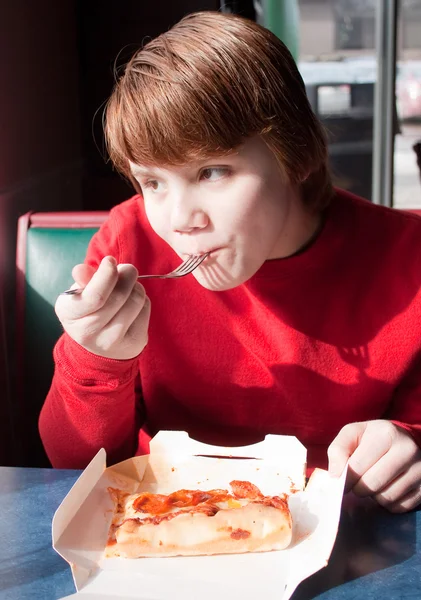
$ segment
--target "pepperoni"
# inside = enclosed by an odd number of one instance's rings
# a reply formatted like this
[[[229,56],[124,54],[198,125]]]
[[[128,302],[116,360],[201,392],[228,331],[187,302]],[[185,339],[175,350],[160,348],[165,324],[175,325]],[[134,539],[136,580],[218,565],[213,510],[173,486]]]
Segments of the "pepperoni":
[[[168,502],[168,496],[164,495],[158,494],[143,493],[134,500],[133,504],[133,508],[138,512],[142,512],[157,515],[162,514],[168,511],[169,507]]]
[[[277,509],[284,510],[289,510],[287,498],[286,494],[282,497],[276,496],[270,496],[264,497],[261,501],[264,505],[271,506]]]
[[[235,480],[230,482],[230,485],[233,491],[235,497],[240,498],[254,500],[263,498],[262,494],[258,487],[251,483],[247,481],[241,481]]]
[[[173,493],[168,496],[168,503],[170,506],[181,507],[196,506],[199,504],[204,503],[210,500],[214,500],[214,492],[212,491],[207,492],[203,491],[180,490]]]
[[[206,504],[214,504],[225,501],[232,496],[225,490],[196,491],[192,490],[180,490],[168,495],[154,494],[148,493],[144,493],[140,495],[134,500],[133,505],[134,510],[138,512],[147,513],[153,515],[160,515],[169,512],[173,507],[178,508],[187,508],[194,507]]]
[[[247,481],[234,480],[230,484],[234,495],[230,494],[227,490],[217,489],[206,491],[181,489],[168,495],[147,493],[140,494],[133,502],[133,507],[136,512],[152,515],[142,521],[157,523],[183,511],[170,512],[172,508],[187,509],[192,509],[188,512],[201,512],[209,516],[216,514],[220,509],[216,504],[236,499],[244,499],[281,509],[287,508],[287,502],[286,497],[272,496],[263,496],[258,487]]]
[[[206,504],[202,506],[195,507],[188,511],[177,511],[170,513],[153,516],[149,517],[139,518],[130,518],[126,519],[123,523],[131,524],[135,524],[139,526],[144,525],[152,524],[153,525],[158,525],[162,522],[169,521],[178,516],[182,515],[198,513],[199,514],[203,514],[210,517],[215,515],[220,510],[217,506],[207,505]]]

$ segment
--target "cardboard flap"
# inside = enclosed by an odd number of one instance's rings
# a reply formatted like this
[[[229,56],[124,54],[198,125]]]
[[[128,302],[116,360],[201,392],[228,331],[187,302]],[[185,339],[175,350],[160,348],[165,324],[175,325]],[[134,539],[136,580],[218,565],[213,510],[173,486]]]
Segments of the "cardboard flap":
[[[199,557],[200,566],[196,573],[195,558],[186,558],[181,560],[182,565],[178,566],[178,559],[152,559],[152,565],[149,569],[149,558],[143,572],[125,571],[124,564],[120,571],[102,571],[75,595],[81,599],[90,598],[129,600],[135,599],[150,600],[166,600],[170,598],[188,600],[208,600],[236,598],[241,590],[241,600],[255,600],[262,597],[268,600],[285,600],[281,593],[285,588],[285,568],[281,566],[282,572],[277,574],[279,563],[274,556],[268,567],[264,565],[265,557],[258,555],[257,564],[248,554],[243,561],[227,555],[223,557]],[[229,572],[234,566],[234,573]],[[167,575],[168,565],[171,569]]]
[[[74,594],[69,595],[65,597],[60,598],[59,600],[67,600],[71,599],[84,600],[132,600],[139,597],[137,595],[133,595],[127,596],[123,595],[119,592],[108,592],[105,588],[105,590],[98,592],[92,592],[83,590]],[[155,596],[142,596],[142,600],[163,600]]]
[[[105,591],[99,593],[83,592],[83,591],[58,599],[63,600],[75,599],[79,596],[79,600],[83,599],[84,600],[105,600],[103,599],[112,600],[133,600],[133,596],[123,596],[119,593],[108,593]],[[155,598],[149,597],[150,598],[144,597],[144,600],[156,600]]]
[[[104,594],[99,595],[97,594],[92,594],[88,593],[83,595],[84,600],[103,600],[104,598]],[[81,595],[80,593],[77,593],[58,599],[61,600],[77,599],[78,595],[80,600]],[[109,596],[110,600],[114,598],[118,600],[118,596]]]
[[[265,495],[276,495],[302,489],[305,484],[306,458],[306,449],[295,437],[268,435],[263,441],[253,445],[238,447],[220,447],[201,443],[191,439],[186,432],[172,431],[161,431],[150,442],[150,456],[142,477],[142,490],[152,492],[169,493],[175,489],[185,488],[187,480],[190,487],[205,489],[219,488],[228,489],[231,480],[252,480]]]
[[[205,444],[191,439],[186,431],[160,431],[150,442],[150,453],[154,455],[163,453],[174,457],[209,456],[225,457],[250,458],[270,460],[274,459],[279,462],[280,457],[285,457],[285,464],[289,467],[292,462],[306,463],[306,449],[294,436],[267,435],[263,441],[252,445],[239,447],[224,447]]]
[[[315,469],[309,480],[305,491],[290,499],[290,504],[298,501],[300,505],[296,513],[296,519],[299,524],[299,532],[296,532],[296,539],[305,538],[297,544],[290,548],[291,558],[291,566],[284,598],[290,598],[299,583],[327,565],[335,542],[339,524],[342,501],[347,472],[347,466],[339,478],[331,476],[328,472],[320,469]]]
[[[52,523],[52,538],[54,547],[68,525],[72,520],[82,504],[86,499],[93,489],[103,473],[106,467],[106,452],[101,448],[74,484],[64,499],[54,515]]]
[[[115,481],[114,486],[120,488],[129,490],[133,482],[140,482],[143,478],[145,469],[148,462],[148,455],[127,459],[108,468],[107,472],[113,475]]]
[[[81,595],[83,600],[133,600],[133,596],[123,596],[120,594],[110,594],[102,592],[98,594],[94,593],[87,593],[79,592],[62,598],[59,600],[64,600],[75,599],[79,596],[78,600],[81,600]],[[148,598],[144,597],[143,600],[157,600],[151,597]]]
[[[104,449],[100,449],[96,455],[92,460],[72,487],[55,513],[52,524],[52,534],[53,548],[66,560],[71,564],[72,574],[76,589],[81,589],[97,570],[97,565],[90,558],[73,551],[72,546],[61,542],[72,529],[69,525],[73,522],[87,501],[92,495],[93,490],[102,477],[106,467],[106,453]]]

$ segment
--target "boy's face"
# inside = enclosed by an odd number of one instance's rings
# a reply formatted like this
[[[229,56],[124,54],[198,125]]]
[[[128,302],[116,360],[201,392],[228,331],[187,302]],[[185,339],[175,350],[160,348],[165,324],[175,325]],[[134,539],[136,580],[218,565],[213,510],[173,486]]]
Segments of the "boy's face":
[[[286,182],[272,153],[259,137],[250,139],[232,154],[181,166],[165,168],[131,164],[132,174],[141,186],[144,199],[146,214],[153,229],[184,260],[189,255],[210,252],[210,256],[193,273],[198,282],[206,288],[221,291],[240,285],[253,276],[266,260],[289,256],[305,243],[315,229],[315,218],[304,209],[296,188]]]

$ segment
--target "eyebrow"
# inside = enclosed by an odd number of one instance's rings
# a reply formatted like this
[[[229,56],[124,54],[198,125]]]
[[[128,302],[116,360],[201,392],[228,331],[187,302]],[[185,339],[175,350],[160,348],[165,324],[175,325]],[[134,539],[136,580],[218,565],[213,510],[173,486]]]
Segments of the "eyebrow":
[[[230,159],[230,158],[238,156],[238,151],[233,151],[231,154],[215,157],[210,156],[210,157],[197,161],[186,166],[187,169],[192,170],[199,169],[210,163],[214,164],[216,166],[223,166],[226,164],[225,161]],[[154,167],[146,168],[148,167],[143,168],[139,166],[134,166],[130,168],[133,177],[139,176],[146,177],[144,176],[158,177],[161,175],[155,171],[154,172]]]
[[[137,176],[154,175],[153,171],[149,169],[144,169],[137,167],[133,168],[131,168],[131,172],[133,176]]]

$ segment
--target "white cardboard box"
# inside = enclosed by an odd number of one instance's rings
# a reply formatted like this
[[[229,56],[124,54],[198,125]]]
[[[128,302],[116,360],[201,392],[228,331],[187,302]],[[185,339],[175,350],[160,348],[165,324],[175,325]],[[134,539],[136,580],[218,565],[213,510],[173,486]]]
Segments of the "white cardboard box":
[[[150,455],[132,458],[106,469],[106,452],[101,449],[75,483],[57,510],[53,520],[53,547],[70,564],[77,592],[66,599],[79,596],[81,600],[117,599],[170,600],[222,600],[235,598],[240,593],[242,600],[254,600],[258,597],[267,600],[288,600],[300,582],[326,565],[336,538],[346,473],[339,478],[333,478],[324,470],[316,469],[305,487],[306,449],[295,437],[268,435],[262,443],[240,448],[231,448],[210,446],[191,440],[185,432],[161,432],[150,441]],[[191,557],[124,559],[103,559],[113,507],[107,487],[118,487],[132,492],[143,491],[169,493],[178,489],[228,489],[232,479],[252,481],[266,496],[292,492],[289,503],[293,519],[293,541],[287,550],[271,552]]]

